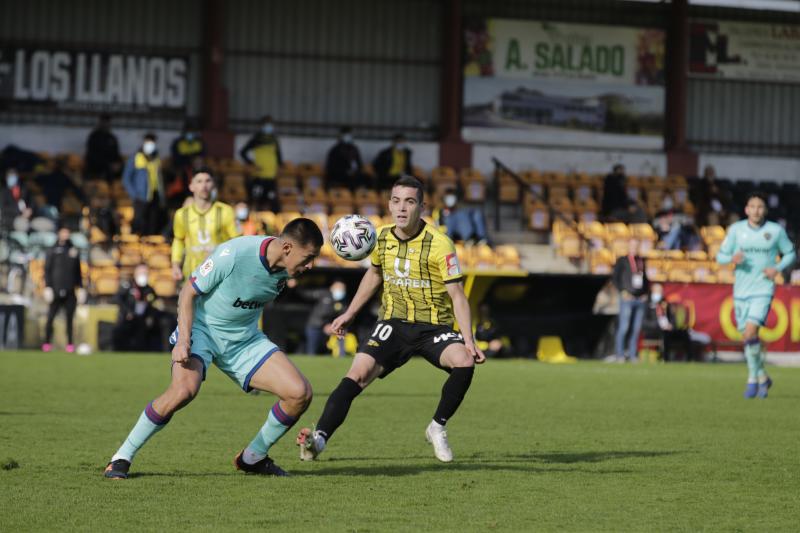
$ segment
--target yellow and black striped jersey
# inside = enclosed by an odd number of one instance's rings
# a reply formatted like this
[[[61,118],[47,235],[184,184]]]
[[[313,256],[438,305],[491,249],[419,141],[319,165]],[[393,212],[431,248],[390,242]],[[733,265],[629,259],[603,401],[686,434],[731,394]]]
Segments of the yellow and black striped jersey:
[[[175,212],[173,229],[174,237],[172,245],[172,263],[180,263],[183,259],[183,273],[186,278],[199,266],[218,244],[239,236],[241,232],[236,221],[233,208],[229,205],[221,202],[214,202],[206,212],[200,212],[193,203],[179,209]]]
[[[383,291],[380,319],[385,320],[395,318],[411,322],[441,325],[452,325],[454,321],[452,303],[445,284],[462,281],[462,274],[453,242],[445,235],[423,222],[419,232],[412,238],[403,241],[394,234],[394,225],[381,226],[377,230],[377,243],[371,255],[371,264],[382,269]]]

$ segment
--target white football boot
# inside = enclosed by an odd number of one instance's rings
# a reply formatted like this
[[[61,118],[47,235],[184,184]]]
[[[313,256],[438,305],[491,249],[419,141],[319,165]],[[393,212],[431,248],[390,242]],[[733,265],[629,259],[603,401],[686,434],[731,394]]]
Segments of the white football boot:
[[[323,435],[321,435],[319,431],[312,431],[307,428],[303,428],[297,438],[297,443],[300,448],[300,459],[303,461],[312,461],[316,459],[319,454],[323,451],[326,445],[326,441]]]
[[[433,420],[427,427],[425,432],[426,440],[433,445],[435,457],[442,462],[451,462],[453,459],[453,454],[449,444],[445,427],[440,425]]]

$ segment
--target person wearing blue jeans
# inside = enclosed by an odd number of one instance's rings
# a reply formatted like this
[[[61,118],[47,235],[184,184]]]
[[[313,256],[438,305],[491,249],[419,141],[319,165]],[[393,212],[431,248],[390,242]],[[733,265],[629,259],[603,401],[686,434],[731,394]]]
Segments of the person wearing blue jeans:
[[[458,197],[455,190],[447,190],[443,198],[444,208],[440,211],[439,224],[447,227],[447,234],[453,241],[466,241],[473,240],[479,243],[488,243],[488,236],[484,214],[480,208],[462,205],[458,205]]]
[[[627,359],[633,362],[638,359],[638,340],[646,307],[646,303],[649,292],[649,282],[646,275],[644,261],[638,254],[638,241],[630,239],[628,249],[628,254],[619,258],[616,262],[612,276],[612,282],[620,292],[620,310],[615,340],[616,359],[621,360]]]

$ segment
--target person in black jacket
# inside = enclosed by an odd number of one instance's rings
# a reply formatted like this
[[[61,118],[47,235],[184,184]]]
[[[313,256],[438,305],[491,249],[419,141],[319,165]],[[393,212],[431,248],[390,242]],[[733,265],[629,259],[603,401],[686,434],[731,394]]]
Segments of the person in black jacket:
[[[377,179],[377,188],[380,190],[386,190],[391,189],[394,181],[402,175],[409,175],[413,174],[412,151],[407,146],[405,137],[402,133],[398,133],[393,138],[392,145],[379,152],[373,164]]]
[[[612,172],[606,176],[604,180],[601,212],[601,216],[604,221],[619,221],[627,223],[647,222],[647,217],[643,210],[639,204],[628,196],[626,185],[625,167],[621,164],[617,164],[612,168]]]
[[[326,185],[328,189],[336,187],[344,187],[353,190],[362,187],[369,187],[369,181],[362,171],[362,161],[359,149],[353,141],[352,131],[349,126],[345,126],[340,129],[339,141],[328,152],[326,163]]]
[[[47,352],[52,351],[53,321],[60,308],[64,307],[66,314],[67,352],[74,352],[73,331],[73,319],[77,304],[76,289],[82,288],[82,280],[79,254],[77,249],[72,246],[70,238],[72,234],[68,228],[64,227],[58,230],[58,240],[54,247],[47,252],[45,263],[45,299],[50,305],[47,318],[45,340],[41,350]]]
[[[97,127],[91,132],[87,140],[87,147],[85,159],[85,170],[87,178],[100,178],[111,181],[120,175],[122,168],[122,161],[117,138],[110,130],[111,116],[103,113],[99,118]]]
[[[335,280],[328,289],[324,289],[315,294],[317,301],[310,314],[305,328],[306,340],[306,354],[321,354],[320,348],[326,335],[331,336],[333,332],[330,327],[332,320],[346,309],[346,286],[341,280]]]
[[[615,286],[620,293],[620,309],[615,340],[616,359],[621,361],[627,358],[630,362],[635,362],[638,358],[638,341],[647,304],[649,292],[649,282],[646,275],[644,259],[638,255],[638,241],[632,238],[629,242],[628,254],[619,258],[616,263],[613,271],[612,280]],[[625,348],[627,338],[627,353]]]
[[[115,351],[157,351],[160,347],[160,311],[153,306],[158,296],[149,284],[149,270],[146,264],[140,264],[135,268],[132,280],[121,283],[120,290],[116,296],[116,300],[119,310],[118,320],[113,333],[113,346]]]

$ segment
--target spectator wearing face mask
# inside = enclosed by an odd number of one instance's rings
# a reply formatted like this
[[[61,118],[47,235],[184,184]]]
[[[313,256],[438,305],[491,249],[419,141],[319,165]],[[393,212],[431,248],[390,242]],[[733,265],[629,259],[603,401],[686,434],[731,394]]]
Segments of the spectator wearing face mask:
[[[0,224],[4,233],[15,230],[15,224],[19,227],[27,227],[33,213],[32,195],[21,181],[16,168],[11,167],[6,169],[5,182],[5,186],[0,191]]]
[[[139,150],[128,159],[123,174],[123,184],[133,203],[134,211],[134,217],[132,223],[132,231],[139,235],[155,235],[160,233],[164,225],[166,201],[165,191],[161,169],[161,163],[156,146],[156,136],[151,133],[147,133]]]
[[[206,146],[195,121],[187,121],[180,136],[174,139],[171,146],[171,164],[174,177],[168,188],[167,195],[170,200],[181,201],[187,196],[189,191],[188,184],[193,174],[193,170],[198,160],[202,163],[206,153]]]
[[[250,209],[245,202],[240,202],[233,207],[233,211],[236,216],[236,221],[244,236],[258,235],[259,225],[250,215]]]
[[[445,228],[447,234],[453,241],[474,242],[478,244],[488,244],[489,242],[485,219],[482,211],[476,207],[459,204],[457,189],[447,189],[443,197],[443,207],[434,214],[434,218],[441,227]]]
[[[279,213],[280,207],[275,180],[282,163],[282,158],[279,140],[275,133],[273,121],[270,115],[262,117],[260,129],[250,139],[240,151],[241,158],[250,165],[255,165],[255,170],[251,173],[250,190],[250,202],[257,210],[268,209]]]
[[[328,289],[324,289],[308,295],[316,298],[316,303],[312,309],[305,328],[306,340],[306,352],[313,355],[321,353],[321,347],[326,336],[330,336],[334,333],[331,327],[332,320],[343,312],[347,306],[346,298],[347,294],[346,286],[341,280],[335,280]]]
[[[133,281],[125,281],[121,283],[116,299],[119,311],[118,320],[113,332],[113,347],[115,351],[155,351],[159,349],[161,334],[159,322],[160,311],[154,305],[157,299],[155,292],[149,284],[149,270],[146,264],[140,264],[134,269]]]
[[[368,188],[370,185],[368,177],[362,172],[362,160],[359,149],[354,142],[352,130],[349,126],[343,126],[340,130],[340,134],[337,142],[328,153],[326,161],[326,188],[344,187],[353,190],[360,188]]]
[[[377,179],[377,188],[380,190],[389,190],[397,179],[402,175],[411,175],[413,167],[412,160],[412,152],[408,146],[405,138],[403,134],[399,133],[393,137],[392,145],[379,152],[373,164]]]
[[[663,200],[661,207],[654,217],[653,225],[659,240],[658,248],[669,250],[694,250],[701,248],[701,240],[694,226],[693,219],[684,213],[675,206],[671,196],[667,195]]]

